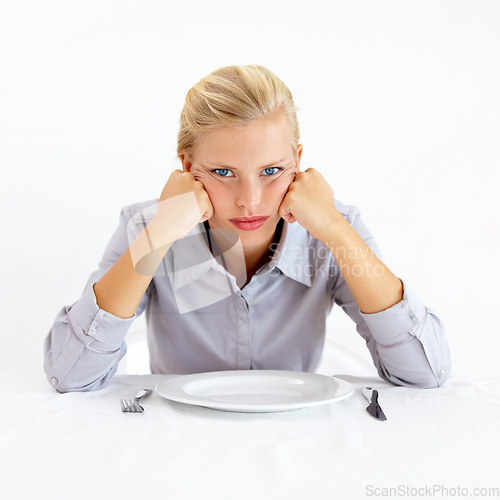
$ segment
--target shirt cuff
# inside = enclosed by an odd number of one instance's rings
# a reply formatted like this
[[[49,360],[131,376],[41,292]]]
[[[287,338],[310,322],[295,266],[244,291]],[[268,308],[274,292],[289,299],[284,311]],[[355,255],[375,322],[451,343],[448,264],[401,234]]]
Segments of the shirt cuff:
[[[415,332],[424,319],[426,312],[425,306],[415,293],[401,280],[404,292],[402,300],[386,310],[375,313],[368,314],[360,312],[361,315],[377,343],[386,346],[392,346],[406,342],[415,336]]]
[[[95,283],[86,288],[82,296],[72,307],[68,314],[68,320],[73,332],[80,340],[84,345],[100,352],[106,352],[115,351],[119,349],[129,328],[136,317],[135,313],[131,318],[121,318],[99,308],[97,304],[93,287]]]

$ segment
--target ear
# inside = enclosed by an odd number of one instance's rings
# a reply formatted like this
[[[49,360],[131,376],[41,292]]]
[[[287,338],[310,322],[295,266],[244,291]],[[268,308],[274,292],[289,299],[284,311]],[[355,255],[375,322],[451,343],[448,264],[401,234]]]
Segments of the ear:
[[[189,154],[184,151],[183,150],[179,156],[179,157],[182,163],[183,171],[186,172],[190,172],[192,166],[192,162]]]
[[[297,147],[297,155],[296,170],[297,174],[300,170],[300,164],[303,151],[303,145],[301,144],[300,143]]]

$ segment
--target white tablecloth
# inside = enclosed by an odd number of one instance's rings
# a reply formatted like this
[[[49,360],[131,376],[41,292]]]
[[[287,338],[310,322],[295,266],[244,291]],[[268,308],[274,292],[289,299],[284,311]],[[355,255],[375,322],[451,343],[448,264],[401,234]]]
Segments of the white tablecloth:
[[[52,389],[41,374],[21,376],[3,373],[1,387],[4,407],[0,413],[2,434],[0,439],[2,490],[9,491],[8,499],[152,498],[185,499],[205,498],[232,499],[361,499],[398,491],[414,498],[417,493],[434,492],[434,498],[459,497],[453,489],[461,488],[461,498],[466,488],[471,498],[475,488],[500,488],[500,379],[453,377],[440,389],[424,390],[395,387],[375,378],[343,377],[355,386],[355,395],[338,403],[286,412],[257,414],[225,412],[171,402],[153,394],[144,400],[145,414],[125,414],[120,411],[119,398],[133,396],[139,388],[153,388],[163,375],[116,375],[105,389],[96,392],[59,394]],[[359,390],[368,384],[380,390],[380,403],[389,419],[385,422],[376,421],[365,410],[367,403]]]

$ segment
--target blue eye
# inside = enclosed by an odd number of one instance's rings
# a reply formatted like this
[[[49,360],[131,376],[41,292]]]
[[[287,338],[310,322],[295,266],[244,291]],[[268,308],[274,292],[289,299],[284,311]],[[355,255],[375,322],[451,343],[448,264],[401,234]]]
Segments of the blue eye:
[[[281,168],[275,167],[270,167],[265,169],[264,170],[265,174],[268,175],[273,175],[278,172],[277,171],[281,170]]]
[[[213,171],[222,177],[228,177],[231,175],[227,175],[231,172],[229,169],[216,169]]]

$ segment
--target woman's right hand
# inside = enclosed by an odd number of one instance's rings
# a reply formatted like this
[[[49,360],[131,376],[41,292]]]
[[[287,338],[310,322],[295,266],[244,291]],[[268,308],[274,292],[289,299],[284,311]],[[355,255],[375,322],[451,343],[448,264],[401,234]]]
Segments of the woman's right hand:
[[[158,208],[158,214],[153,218],[154,223],[151,229],[155,229],[155,233],[173,235],[175,239],[181,238],[190,232],[198,223],[203,222],[211,218],[213,214],[213,207],[208,194],[205,190],[203,184],[195,179],[191,173],[176,169],[172,173],[164,187],[157,204]],[[159,245],[164,245],[168,243],[167,241],[161,241]],[[157,238],[154,238],[156,247]]]

